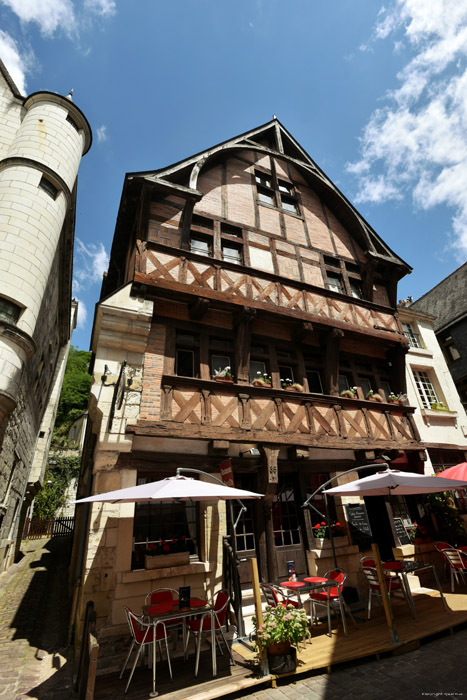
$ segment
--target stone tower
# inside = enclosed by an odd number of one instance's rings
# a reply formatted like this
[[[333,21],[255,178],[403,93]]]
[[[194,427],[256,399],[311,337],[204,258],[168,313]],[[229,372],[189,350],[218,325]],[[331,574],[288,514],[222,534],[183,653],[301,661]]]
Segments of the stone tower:
[[[81,158],[91,146],[91,129],[84,115],[71,98],[44,91],[34,93],[24,99],[19,93],[4,66],[0,61],[0,282],[0,558],[3,550],[4,568],[8,563],[20,519],[22,498],[26,495],[22,512],[24,517],[43,475],[47,443],[53,426],[71,332],[71,285],[77,173]],[[43,456],[42,463],[34,466],[34,482],[30,480],[36,447]]]

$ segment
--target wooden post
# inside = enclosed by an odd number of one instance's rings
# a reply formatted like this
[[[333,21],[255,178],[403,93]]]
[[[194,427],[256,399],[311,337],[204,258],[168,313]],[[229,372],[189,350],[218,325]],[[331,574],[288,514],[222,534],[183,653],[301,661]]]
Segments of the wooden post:
[[[395,626],[393,614],[387,589],[386,585],[385,576],[382,566],[378,545],[376,543],[372,543],[372,551],[378,576],[383,604],[390,635],[390,640],[392,644],[399,644],[398,634]]]
[[[263,617],[261,599],[261,594],[259,584],[259,579],[257,562],[257,558],[251,558],[250,561],[251,574],[255,611],[255,615],[257,623],[257,628],[263,625]],[[259,650],[259,657],[263,675],[269,675],[269,669],[266,649]]]

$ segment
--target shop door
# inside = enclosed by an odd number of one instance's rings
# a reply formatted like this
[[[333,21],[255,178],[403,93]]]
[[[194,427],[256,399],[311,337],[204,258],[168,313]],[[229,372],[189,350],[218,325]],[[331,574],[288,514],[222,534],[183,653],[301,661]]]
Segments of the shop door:
[[[369,496],[364,498],[365,504],[372,533],[372,540],[378,544],[381,558],[384,561],[389,561],[394,559],[392,549],[395,545],[394,538],[387,510],[384,496]]]
[[[279,579],[286,579],[288,570],[287,561],[294,561],[297,576],[306,575],[307,571],[303,533],[301,522],[301,504],[299,495],[292,477],[284,477],[279,480],[278,488],[272,506],[272,513],[277,570]]]

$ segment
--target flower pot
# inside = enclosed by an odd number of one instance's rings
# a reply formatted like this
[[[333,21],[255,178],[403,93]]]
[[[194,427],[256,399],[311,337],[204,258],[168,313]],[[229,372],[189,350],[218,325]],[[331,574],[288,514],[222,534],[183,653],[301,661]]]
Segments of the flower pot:
[[[400,400],[396,399],[388,399],[388,403],[392,404],[399,405],[401,404]]]
[[[286,653],[278,655],[273,655],[268,652],[268,664],[270,673],[278,675],[280,674],[291,673],[296,670],[297,663],[296,660],[296,649],[287,642],[283,644],[289,644],[289,649]]]
[[[252,383],[252,385],[258,387],[271,388],[271,384],[263,381],[264,380],[254,380]]]
[[[284,655],[290,652],[291,645],[290,641],[286,640],[287,641],[282,641],[273,643],[268,645],[267,650],[268,655],[273,656],[277,656]]]
[[[157,555],[155,556],[145,555],[145,569],[157,569],[188,565],[190,560],[190,556],[189,552],[176,552],[163,555]]]
[[[218,382],[225,383],[232,383],[234,382],[233,378],[219,377],[215,377],[214,380]]]
[[[287,386],[285,387],[284,387],[286,391],[297,392],[301,393],[303,392],[303,388],[295,387],[297,386]]]

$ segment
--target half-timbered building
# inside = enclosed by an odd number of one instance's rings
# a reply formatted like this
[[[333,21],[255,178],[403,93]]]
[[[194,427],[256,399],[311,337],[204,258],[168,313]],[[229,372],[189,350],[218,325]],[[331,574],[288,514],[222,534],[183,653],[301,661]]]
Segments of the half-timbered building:
[[[179,466],[219,475],[219,464],[230,459],[235,485],[266,494],[260,502],[248,502],[236,528],[236,550],[242,558],[257,557],[262,580],[275,580],[287,574],[286,561],[294,560],[298,571],[329,568],[330,559],[312,533],[322,516],[301,507],[309,494],[336,472],[375,461],[382,453],[394,458],[404,454],[413,471],[422,468],[419,439],[411,406],[389,403],[389,392],[405,392],[405,357],[408,345],[396,313],[397,283],[411,268],[393,252],[276,118],[268,123],[164,169],[126,174],[109,265],[96,311],[91,345],[94,355],[90,421],[80,495],[99,493],[175,474]],[[81,610],[88,599],[95,600],[101,627],[110,630],[124,624],[123,604],[140,605],[142,596],[157,585],[215,588],[222,578],[222,535],[225,530],[224,505],[176,504],[162,505],[134,504],[79,506],[78,517],[87,536],[76,540],[72,572],[82,578]],[[145,570],[146,545],[184,536],[191,554],[189,566]],[[343,537],[340,562],[356,580],[359,556],[357,546]],[[369,517],[389,539],[388,510],[375,498]],[[346,514],[340,506],[331,516],[344,523]],[[249,569],[244,562],[241,576],[247,582]]]

